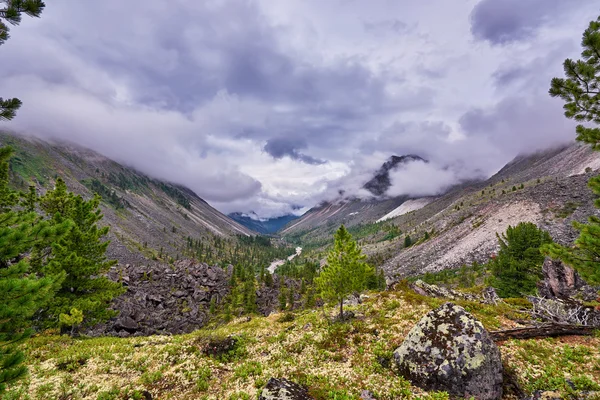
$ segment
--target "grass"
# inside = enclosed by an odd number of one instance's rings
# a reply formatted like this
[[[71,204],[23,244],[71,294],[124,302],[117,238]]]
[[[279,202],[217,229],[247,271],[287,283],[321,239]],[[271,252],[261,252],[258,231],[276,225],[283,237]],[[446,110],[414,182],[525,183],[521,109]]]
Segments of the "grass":
[[[122,338],[109,337],[76,339],[49,334],[33,337],[24,346],[31,375],[12,389],[6,399],[143,399],[144,390],[161,399],[255,399],[270,377],[283,377],[308,386],[312,396],[319,400],[349,399],[358,400],[361,390],[371,390],[380,400],[403,399],[448,399],[445,393],[427,393],[415,387],[394,372],[393,353],[416,322],[431,309],[440,305],[445,301],[420,296],[400,285],[394,291],[370,294],[363,304],[350,308],[358,317],[347,324],[332,324],[323,314],[334,315],[335,308],[297,312],[292,318],[283,314],[235,320],[226,325],[210,326],[187,335]],[[565,396],[574,396],[578,390],[600,390],[600,337],[510,341],[500,345],[505,363],[511,367],[526,390],[555,389]],[[508,328],[515,325],[510,319],[524,305],[517,303],[491,306],[470,302],[457,302],[477,317],[489,329]],[[224,356],[206,355],[205,343],[230,336],[236,338],[236,344]]]

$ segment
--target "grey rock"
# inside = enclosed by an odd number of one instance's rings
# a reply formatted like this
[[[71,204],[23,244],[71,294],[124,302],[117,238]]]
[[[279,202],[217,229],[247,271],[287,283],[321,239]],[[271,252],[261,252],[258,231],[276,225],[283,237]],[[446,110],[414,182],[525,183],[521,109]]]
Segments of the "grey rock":
[[[598,298],[598,290],[588,285],[574,269],[564,264],[560,261],[547,258],[544,263],[542,269],[544,279],[537,284],[540,296],[550,299],[567,299],[571,297],[580,298],[585,301],[592,301]]]
[[[131,317],[122,317],[117,319],[115,323],[115,328],[118,332],[119,331],[123,330],[129,333],[133,333],[137,331],[138,329],[138,323],[134,321]]]
[[[501,299],[498,295],[496,291],[493,287],[486,287],[483,291],[482,296],[483,294],[483,302],[487,304],[496,304],[501,301]]]
[[[464,398],[474,397],[480,400],[500,399],[502,395],[503,370],[500,351],[480,322],[462,308],[451,303],[447,303],[430,312],[419,321],[408,334],[404,342],[393,354],[400,374],[410,380],[417,386],[427,390],[447,391],[450,395]]]
[[[371,392],[367,390],[362,390],[360,396],[360,400],[378,400],[373,396],[375,395]]]
[[[259,400],[314,400],[314,398],[310,396],[306,388],[294,382],[284,379],[271,378],[259,396]]]

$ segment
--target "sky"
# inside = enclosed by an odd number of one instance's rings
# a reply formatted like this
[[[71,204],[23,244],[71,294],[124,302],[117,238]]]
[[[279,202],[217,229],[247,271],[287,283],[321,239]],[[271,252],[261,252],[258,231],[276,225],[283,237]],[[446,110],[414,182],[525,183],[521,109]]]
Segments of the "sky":
[[[222,212],[253,212],[265,218],[304,210],[340,194],[368,196],[361,187],[390,155],[418,154],[430,163],[407,167],[393,174],[390,194],[432,195],[461,180],[490,176],[515,156],[574,140],[574,123],[563,117],[562,102],[547,95],[551,77],[561,75],[564,58],[579,58],[582,32],[600,13],[597,0],[306,0],[113,0],[93,1],[49,0],[40,19],[24,18],[22,25],[12,28],[11,37],[0,49],[0,96],[19,97],[24,103],[16,118],[0,127],[35,136],[73,141],[155,177],[186,185]]]

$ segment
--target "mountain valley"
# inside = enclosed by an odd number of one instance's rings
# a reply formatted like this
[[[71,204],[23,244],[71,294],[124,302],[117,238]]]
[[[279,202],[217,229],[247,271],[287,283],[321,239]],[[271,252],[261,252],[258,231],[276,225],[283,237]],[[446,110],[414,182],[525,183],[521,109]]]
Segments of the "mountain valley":
[[[595,1],[493,0],[407,2],[219,0],[206,2],[145,0],[84,2],[40,0],[0,0],[0,96],[0,113],[0,400],[600,400],[600,19]]]

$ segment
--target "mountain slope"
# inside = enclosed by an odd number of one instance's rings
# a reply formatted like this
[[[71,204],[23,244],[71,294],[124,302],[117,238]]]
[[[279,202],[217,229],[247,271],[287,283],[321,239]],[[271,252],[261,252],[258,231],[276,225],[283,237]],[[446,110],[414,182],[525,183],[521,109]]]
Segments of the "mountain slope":
[[[262,220],[257,217],[253,217],[243,213],[236,212],[227,215],[232,219],[242,225],[255,232],[266,235],[275,233],[289,223],[299,218],[298,216],[292,215],[286,215],[279,217],[266,219]]]
[[[281,231],[284,237],[320,248],[331,244],[331,233],[342,223],[346,224],[354,236],[360,241],[372,264],[383,268],[390,282],[408,276],[457,267],[475,262],[486,262],[498,249],[496,234],[504,232],[508,226],[524,221],[534,222],[549,232],[554,240],[569,245],[578,235],[572,226],[573,221],[585,222],[589,215],[600,215],[593,205],[594,197],[587,185],[588,180],[600,166],[600,154],[594,152],[587,146],[573,144],[517,157],[486,181],[465,183],[454,187],[442,196],[417,199],[401,198],[369,201],[351,200],[315,207]],[[405,236],[410,236],[414,245],[404,248]]]
[[[187,188],[155,179],[111,160],[91,150],[67,143],[51,143],[35,138],[0,133],[0,145],[11,145],[15,150],[15,156],[11,162],[12,178],[16,187],[25,188],[32,182],[42,193],[52,186],[56,176],[62,177],[71,191],[89,198],[95,191],[103,197],[101,207],[104,217],[102,223],[111,226],[108,255],[124,263],[145,263],[149,258],[168,257],[175,258],[184,250],[188,237],[202,239],[208,243],[215,240],[231,238],[236,235],[254,235],[252,231],[232,220],[215,209]]]

